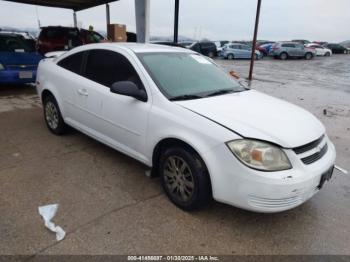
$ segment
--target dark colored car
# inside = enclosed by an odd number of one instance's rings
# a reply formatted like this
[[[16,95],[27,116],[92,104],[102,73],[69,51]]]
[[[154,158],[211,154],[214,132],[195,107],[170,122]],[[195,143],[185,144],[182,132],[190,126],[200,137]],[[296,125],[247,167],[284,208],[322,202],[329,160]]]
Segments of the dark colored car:
[[[334,44],[330,43],[332,44],[328,44],[324,46],[330,49],[331,49],[333,54],[344,54],[348,53],[348,49],[343,46],[339,44]]]
[[[180,47],[184,48],[184,46],[180,43],[176,43],[169,41],[156,41],[154,42],[150,42],[153,44],[163,45],[176,47]]]
[[[48,52],[57,51],[68,50],[83,44],[83,42],[81,38],[80,33],[78,28],[71,27],[51,26],[43,27],[39,35],[37,43],[37,49],[39,53],[44,54]]]
[[[35,82],[37,69],[39,61],[43,58],[41,55],[36,52],[35,47],[31,41],[28,41],[31,39],[24,39],[23,36],[16,34],[6,34],[0,33],[0,83],[11,84],[19,84],[30,83]]]
[[[200,42],[195,42],[188,48],[190,49],[197,52],[209,57],[212,58],[215,56],[217,56],[217,48],[214,42],[208,41],[204,41]]]

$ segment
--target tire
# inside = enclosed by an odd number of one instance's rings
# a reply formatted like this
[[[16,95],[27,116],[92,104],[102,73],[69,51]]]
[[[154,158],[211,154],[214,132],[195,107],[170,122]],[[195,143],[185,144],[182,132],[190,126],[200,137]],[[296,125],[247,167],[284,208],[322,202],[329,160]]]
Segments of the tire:
[[[208,55],[209,58],[213,58],[214,57],[214,53],[213,52],[209,52]]]
[[[288,58],[288,54],[284,52],[280,54],[279,57],[281,60],[286,60]]]
[[[313,57],[312,53],[306,53],[305,56],[306,61],[307,60],[311,60]]]
[[[168,197],[175,205],[184,210],[189,211],[205,206],[210,200],[212,195],[211,192],[211,188],[209,176],[207,169],[204,163],[197,153],[190,149],[177,146],[164,150],[160,158],[159,165],[159,172],[163,189]]]
[[[229,60],[233,60],[234,59],[234,55],[232,54],[228,54],[227,59]]]
[[[46,124],[48,128],[53,134],[57,135],[61,135],[65,133],[67,129],[67,126],[64,121],[61,114],[58,104],[56,100],[52,95],[47,95],[43,100],[44,117]]]
[[[330,57],[331,53],[330,55],[330,52],[326,52],[325,55],[326,57]]]

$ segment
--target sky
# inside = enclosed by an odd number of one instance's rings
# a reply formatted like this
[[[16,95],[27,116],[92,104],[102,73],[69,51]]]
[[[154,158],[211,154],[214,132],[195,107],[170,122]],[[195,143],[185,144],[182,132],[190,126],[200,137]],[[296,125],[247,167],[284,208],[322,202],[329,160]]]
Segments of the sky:
[[[303,39],[333,42],[339,42],[350,39],[350,32],[349,28],[350,22],[350,0],[262,0],[261,12],[258,39],[280,40]],[[196,39],[208,38],[212,40],[251,40],[253,33],[257,0],[180,0],[179,34],[185,36]],[[12,3],[0,0],[0,27],[5,26],[20,28],[38,28],[37,13],[42,26],[54,25],[73,26],[73,10],[43,7],[36,7],[31,5]],[[171,36],[173,32],[173,26],[174,0],[150,0],[151,6],[150,32],[152,36]],[[121,0],[111,4],[111,23],[127,24],[127,31],[135,31],[135,21],[134,0]],[[86,28],[91,24],[97,30],[106,31],[105,5],[77,12],[78,23]]]

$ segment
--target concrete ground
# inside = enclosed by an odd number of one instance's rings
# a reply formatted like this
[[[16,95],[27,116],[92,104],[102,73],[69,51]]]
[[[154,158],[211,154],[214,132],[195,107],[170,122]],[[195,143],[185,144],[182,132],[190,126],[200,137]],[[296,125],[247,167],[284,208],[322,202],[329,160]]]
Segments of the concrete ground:
[[[226,205],[214,202],[202,210],[191,213],[184,212],[171,204],[163,193],[158,179],[150,179],[145,176],[146,167],[134,160],[103,145],[76,131],[61,137],[53,136],[46,128],[34,88],[29,86],[0,87],[0,254],[21,254],[25,255],[46,254],[235,254],[350,254],[350,176],[335,174],[333,179],[312,199],[298,208],[278,214],[258,214],[245,211]],[[339,55],[329,58],[317,58],[311,61],[295,60],[283,61],[268,59],[256,62],[255,79],[251,87],[297,104],[309,110],[322,120],[337,148],[337,163],[350,171],[350,81],[350,56]],[[54,234],[46,230],[37,209],[40,205],[59,203],[59,209],[54,221],[68,233],[62,242],[56,242]],[[247,75],[249,61],[232,61],[216,60],[227,70],[235,70],[243,76]]]

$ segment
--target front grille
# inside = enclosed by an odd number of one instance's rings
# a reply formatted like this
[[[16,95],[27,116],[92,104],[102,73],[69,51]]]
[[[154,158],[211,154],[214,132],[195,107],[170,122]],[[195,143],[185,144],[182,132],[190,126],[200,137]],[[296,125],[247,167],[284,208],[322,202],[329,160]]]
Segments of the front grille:
[[[320,138],[305,145],[298,147],[294,148],[293,150],[300,158],[303,163],[307,165],[311,164],[322,158],[327,152],[328,148],[327,142],[325,140],[325,135],[322,135]],[[309,150],[311,152],[308,154]]]
[[[301,159],[304,164],[308,165],[313,163],[322,158],[326,153],[328,149],[328,145],[326,143],[323,148],[320,151],[313,154],[307,157]]]
[[[297,154],[301,154],[305,152],[309,151],[318,146],[322,141],[324,139],[324,135],[323,134],[320,138],[314,141],[307,144],[293,149],[293,151]]]

